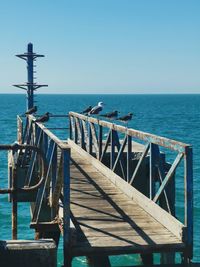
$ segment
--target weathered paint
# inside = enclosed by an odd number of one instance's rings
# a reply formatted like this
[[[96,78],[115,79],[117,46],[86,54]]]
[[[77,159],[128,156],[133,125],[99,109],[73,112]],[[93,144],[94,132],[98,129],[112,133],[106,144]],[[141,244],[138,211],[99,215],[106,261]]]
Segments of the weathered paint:
[[[189,145],[187,144],[170,139],[163,137],[136,130],[132,129],[127,129],[126,127],[114,124],[106,121],[102,121],[92,117],[85,116],[81,114],[73,112],[69,112],[69,116],[74,117],[76,117],[86,121],[100,125],[107,128],[115,130],[122,133],[126,133],[126,134],[141,140],[156,144],[179,152],[184,152],[186,147]]]

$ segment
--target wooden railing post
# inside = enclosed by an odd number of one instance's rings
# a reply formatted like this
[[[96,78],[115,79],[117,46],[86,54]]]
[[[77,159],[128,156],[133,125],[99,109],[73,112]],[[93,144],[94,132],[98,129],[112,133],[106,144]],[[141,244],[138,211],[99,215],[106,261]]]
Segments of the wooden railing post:
[[[91,148],[93,148],[92,139],[92,132],[90,123],[88,123],[88,150],[89,154],[92,154],[93,149]]]
[[[70,149],[68,148],[62,150],[63,156],[63,192],[64,196],[63,205],[63,209],[64,231],[63,235],[64,243],[64,266],[66,266],[66,267],[70,266],[71,259],[70,256]]]
[[[127,136],[127,170],[126,174],[127,176],[126,178],[128,183],[130,180],[130,174],[131,166],[130,161],[131,163],[132,146],[132,137],[128,135]]]
[[[17,116],[17,140],[19,144],[22,144],[23,140],[23,122],[20,116]]]
[[[187,235],[186,239],[187,247],[188,248],[186,253],[188,258],[191,259],[192,259],[193,253],[193,168],[192,151],[192,147],[188,146],[185,150],[184,160],[185,168],[185,175],[184,179],[185,185],[185,224],[187,228]]]
[[[98,140],[99,147],[98,154],[98,159],[100,160],[102,153],[103,138],[103,129],[101,125],[99,125]]]
[[[55,148],[53,152],[52,162],[51,171],[51,199],[52,199],[54,192],[57,176],[57,168],[58,170],[57,161],[57,146],[55,143]],[[57,210],[53,207],[52,206],[51,215],[52,220],[55,219],[56,214]]]
[[[111,149],[110,154],[110,169],[112,169],[114,165],[115,157],[115,140],[116,134],[115,136],[115,132],[112,128],[111,133],[111,140],[110,145]]]
[[[154,199],[153,198],[155,194],[155,145],[152,143],[150,143],[150,151],[149,168],[149,197],[150,199]]]

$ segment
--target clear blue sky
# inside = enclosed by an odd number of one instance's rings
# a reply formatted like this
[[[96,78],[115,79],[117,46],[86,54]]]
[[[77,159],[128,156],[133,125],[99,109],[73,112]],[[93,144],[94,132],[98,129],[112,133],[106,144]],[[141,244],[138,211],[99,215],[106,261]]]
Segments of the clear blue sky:
[[[194,0],[73,0],[0,0],[0,31],[1,35],[0,48],[1,53],[0,68],[1,72],[0,87],[0,92],[22,92],[10,85],[26,81],[26,71],[25,62],[15,57],[15,54],[25,52],[27,43],[32,42],[36,52],[45,54],[45,58],[37,60],[38,82],[50,84],[48,88],[41,89],[40,92],[55,93],[180,93],[200,93],[200,0]]]

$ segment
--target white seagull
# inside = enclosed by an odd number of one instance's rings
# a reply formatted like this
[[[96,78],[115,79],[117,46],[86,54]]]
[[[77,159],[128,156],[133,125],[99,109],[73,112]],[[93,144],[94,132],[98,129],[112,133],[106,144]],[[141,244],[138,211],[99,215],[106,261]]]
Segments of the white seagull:
[[[103,109],[104,103],[103,102],[99,102],[97,106],[93,107],[89,113],[89,115],[95,115],[99,114],[99,111],[100,113]]]

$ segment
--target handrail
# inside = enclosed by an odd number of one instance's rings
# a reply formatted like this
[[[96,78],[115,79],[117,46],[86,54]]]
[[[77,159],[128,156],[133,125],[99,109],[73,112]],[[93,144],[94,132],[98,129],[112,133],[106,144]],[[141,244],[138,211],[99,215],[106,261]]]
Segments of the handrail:
[[[65,253],[68,253],[68,249],[70,245],[70,148],[68,144],[60,139],[41,123],[35,121],[36,118],[32,115],[28,115],[26,118],[26,123],[23,132],[23,144],[32,144],[40,148],[43,152],[45,156],[47,166],[45,178],[44,182],[37,192],[34,208],[32,212],[32,223],[38,226],[41,222],[40,216],[44,210],[44,214],[48,214],[48,221],[56,221],[58,216],[59,198],[63,189],[64,225],[64,249]],[[22,156],[22,161],[21,166],[27,166],[28,168],[25,181],[29,186],[34,178],[34,168],[36,160],[36,151],[30,154],[26,149]],[[59,115],[50,117],[61,117]],[[68,115],[64,116],[68,118]],[[42,221],[45,220],[43,217]],[[21,135],[20,130],[19,133]]]
[[[61,140],[44,126],[42,123],[36,122],[35,121],[34,122],[35,118],[33,115],[29,115],[28,117],[30,121],[33,121],[44,133],[48,135],[50,139],[52,139],[61,149],[65,149],[69,148],[69,146]]]
[[[185,147],[191,146],[188,144],[184,143],[170,139],[145,132],[133,129],[128,128],[123,126],[108,122],[107,121],[99,120],[95,118],[87,116],[74,112],[69,112],[69,116],[73,116],[82,120],[89,122],[91,122],[100,126],[106,127],[112,130],[119,131],[117,132],[123,133],[141,140],[149,142],[165,147],[175,151],[181,152],[185,152]]]

